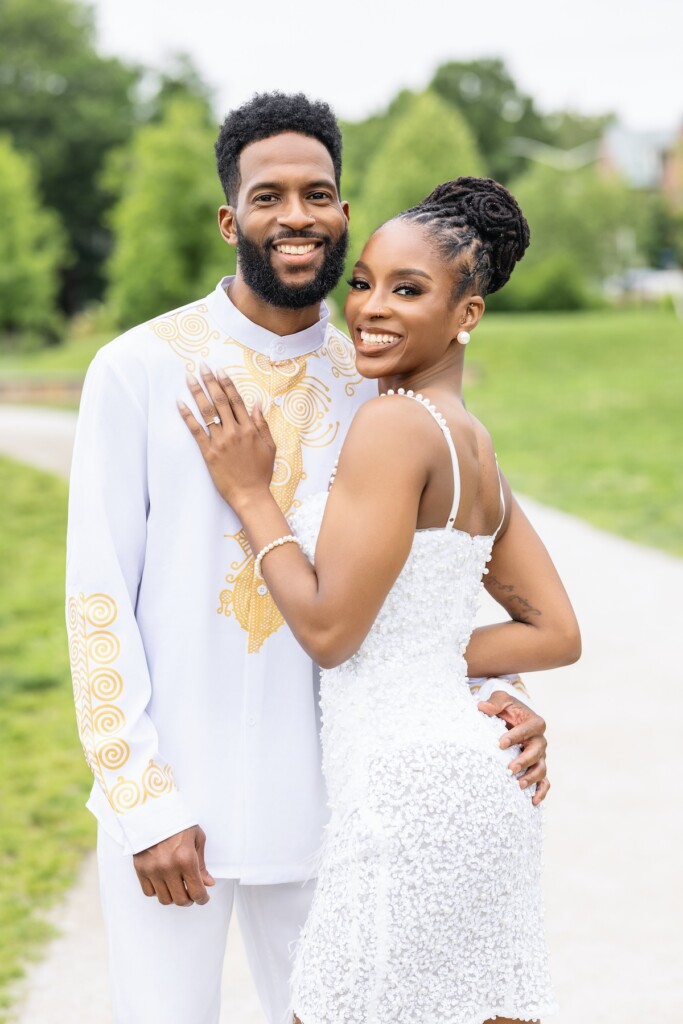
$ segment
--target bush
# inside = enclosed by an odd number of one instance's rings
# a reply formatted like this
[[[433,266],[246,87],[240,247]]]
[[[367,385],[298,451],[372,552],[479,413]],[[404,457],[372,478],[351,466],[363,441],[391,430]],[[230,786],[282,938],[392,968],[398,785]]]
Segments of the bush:
[[[41,206],[37,196],[37,176],[29,159],[16,151],[7,137],[0,136],[0,329],[4,336],[1,344],[4,349],[21,347],[23,333],[30,337],[33,345],[56,339],[61,323],[56,310],[56,299],[59,281],[58,268],[65,256],[64,235],[57,214]]]

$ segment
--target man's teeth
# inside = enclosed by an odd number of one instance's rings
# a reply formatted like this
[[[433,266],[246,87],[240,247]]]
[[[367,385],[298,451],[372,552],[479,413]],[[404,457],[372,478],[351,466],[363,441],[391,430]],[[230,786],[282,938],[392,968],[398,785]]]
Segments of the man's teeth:
[[[275,247],[278,252],[285,254],[291,254],[295,255],[306,254],[311,252],[318,246],[314,243],[302,246],[296,246],[284,244],[276,245]]]
[[[391,334],[379,334],[361,331],[360,336],[363,343],[370,344],[385,345],[393,343],[398,340],[399,336]]]

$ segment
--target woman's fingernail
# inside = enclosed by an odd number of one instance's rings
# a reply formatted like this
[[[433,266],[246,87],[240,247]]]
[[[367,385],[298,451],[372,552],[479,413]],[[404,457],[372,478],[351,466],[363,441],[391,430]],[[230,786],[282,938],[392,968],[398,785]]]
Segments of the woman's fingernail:
[[[521,781],[520,782],[520,786],[522,789],[526,788],[528,784],[527,781],[523,780]]]
[[[210,375],[212,372],[207,364],[202,360],[200,363],[200,367],[202,371],[202,373]]]
[[[187,371],[186,374],[186,380],[189,386],[193,386],[198,383],[197,379],[191,372]]]
[[[219,368],[217,372],[218,372],[218,376],[222,379],[227,379],[228,377],[227,373],[226,372],[223,368]]]

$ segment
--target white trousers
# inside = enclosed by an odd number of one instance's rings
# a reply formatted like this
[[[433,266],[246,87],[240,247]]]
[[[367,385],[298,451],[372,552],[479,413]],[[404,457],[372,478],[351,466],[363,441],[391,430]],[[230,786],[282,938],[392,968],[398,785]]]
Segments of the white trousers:
[[[221,977],[229,923],[234,905],[250,968],[268,1024],[286,1024],[290,1000],[289,979],[293,949],[309,910],[315,882],[266,885],[243,885],[232,879],[217,879],[206,905],[186,907],[164,906],[143,894],[130,856],[124,856],[121,847],[100,828],[98,834],[98,859],[102,905],[108,941],[115,1024],[219,1024]]]

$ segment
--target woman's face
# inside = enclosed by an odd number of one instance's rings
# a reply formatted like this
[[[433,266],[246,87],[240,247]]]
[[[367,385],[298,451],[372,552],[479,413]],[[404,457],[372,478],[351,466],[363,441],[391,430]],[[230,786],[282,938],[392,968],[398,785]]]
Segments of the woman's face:
[[[421,225],[406,220],[394,220],[385,224],[370,238],[353,270],[349,294],[345,304],[345,316],[355,348],[357,370],[368,379],[411,374],[437,365],[450,348],[463,324],[468,305],[473,301],[472,295],[454,303],[454,267],[440,256],[433,240]]]

